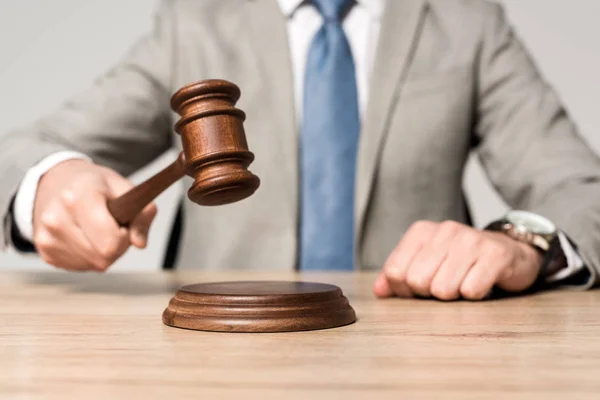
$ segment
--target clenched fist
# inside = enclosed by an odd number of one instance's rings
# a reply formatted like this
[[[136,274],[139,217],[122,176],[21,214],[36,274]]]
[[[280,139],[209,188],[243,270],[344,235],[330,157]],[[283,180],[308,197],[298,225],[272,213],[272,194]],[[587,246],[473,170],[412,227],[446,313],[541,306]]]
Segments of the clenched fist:
[[[107,209],[107,200],[126,192],[132,187],[131,183],[114,171],[83,160],[70,160],[59,164],[49,170],[40,180],[35,201],[33,220],[34,244],[38,253],[44,261],[59,268],[75,271],[104,271],[120,257],[132,245],[139,248],[146,247],[148,231],[157,211],[154,204],[147,206],[128,228],[120,227]]]
[[[495,285],[507,291],[520,292],[530,287],[536,280],[542,264],[542,256],[529,245],[517,241],[501,233],[482,231],[451,221],[440,223],[421,221],[412,225],[401,241],[388,258],[374,286],[374,293],[380,297],[388,297],[392,296],[407,297],[417,296],[432,297],[442,300],[453,300],[461,297],[472,300],[484,299]]]

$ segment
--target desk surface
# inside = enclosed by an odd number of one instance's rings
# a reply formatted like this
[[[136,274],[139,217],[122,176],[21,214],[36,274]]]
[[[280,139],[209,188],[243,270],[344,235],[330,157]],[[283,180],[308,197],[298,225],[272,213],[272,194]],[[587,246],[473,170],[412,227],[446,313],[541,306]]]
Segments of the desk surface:
[[[379,398],[459,398],[463,399],[504,398],[510,395],[512,399],[597,398],[600,391],[600,292],[556,292],[481,303],[461,302],[446,303],[424,300],[375,300],[371,293],[374,274],[273,274],[263,273],[133,274],[83,275],[60,273],[3,273],[0,279],[0,398],[20,399],[65,398],[93,399],[120,398],[169,399],[209,396],[203,398],[374,398],[373,393]],[[293,333],[261,334],[207,333],[170,328],[161,323],[161,313],[179,285],[198,282],[242,279],[299,279],[338,284],[343,289],[357,313],[358,321],[354,325],[329,330]]]

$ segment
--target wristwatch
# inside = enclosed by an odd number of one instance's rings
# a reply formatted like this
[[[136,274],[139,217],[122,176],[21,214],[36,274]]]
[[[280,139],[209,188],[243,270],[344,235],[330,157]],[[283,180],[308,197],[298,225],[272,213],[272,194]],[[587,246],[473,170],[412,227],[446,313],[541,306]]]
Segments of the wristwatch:
[[[556,226],[549,220],[537,214],[527,211],[515,210],[509,212],[500,220],[493,222],[484,229],[487,230],[501,232],[516,240],[527,244],[538,250],[542,254],[544,259],[540,274],[541,279],[547,277],[567,266],[567,261],[561,246],[560,240]]]
[[[554,224],[546,218],[530,212],[524,211],[509,211],[503,219],[493,222],[485,229],[504,233],[518,241],[526,243],[537,249],[544,255],[549,250],[552,242],[557,235],[557,230]]]

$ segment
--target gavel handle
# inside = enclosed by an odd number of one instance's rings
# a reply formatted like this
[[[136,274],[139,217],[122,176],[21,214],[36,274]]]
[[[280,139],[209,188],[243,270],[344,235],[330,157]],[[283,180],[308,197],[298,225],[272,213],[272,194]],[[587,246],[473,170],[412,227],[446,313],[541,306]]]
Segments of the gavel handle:
[[[119,197],[108,200],[107,205],[110,212],[117,222],[122,226],[126,226],[133,221],[138,214],[151,202],[166,189],[179,180],[185,175],[185,157],[182,152],[177,159],[171,164],[155,175]]]

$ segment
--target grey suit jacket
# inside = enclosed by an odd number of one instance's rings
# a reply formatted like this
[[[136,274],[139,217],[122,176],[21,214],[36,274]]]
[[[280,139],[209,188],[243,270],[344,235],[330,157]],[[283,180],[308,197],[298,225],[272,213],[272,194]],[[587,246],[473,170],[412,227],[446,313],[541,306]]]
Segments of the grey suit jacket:
[[[358,269],[379,269],[409,226],[418,219],[468,221],[468,210],[462,188],[464,166],[470,151],[476,151],[496,189],[513,208],[532,210],[554,221],[577,245],[592,275],[587,287],[597,282],[600,263],[600,161],[577,133],[554,92],[542,78],[497,4],[474,0],[388,0],[374,64],[367,115],[361,132],[356,190],[356,232]],[[170,96],[183,85],[206,78],[222,78],[235,82],[243,89],[239,107],[247,113],[246,129],[250,148],[257,155],[251,169],[261,178],[262,186],[251,199],[218,208],[203,208],[186,201],[179,268],[232,269],[292,269],[296,266],[298,234],[298,132],[294,114],[292,77],[284,18],[274,0],[168,0],[161,2],[154,31],[139,41],[122,61],[89,88],[46,117],[0,140],[0,209],[4,216],[5,230],[2,243],[9,243],[10,203],[26,170],[45,156],[60,150],[77,150],[127,176],[170,148],[182,146],[172,127],[177,118],[169,107]]]

